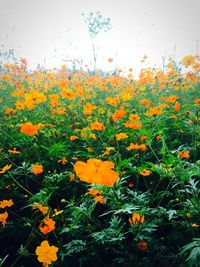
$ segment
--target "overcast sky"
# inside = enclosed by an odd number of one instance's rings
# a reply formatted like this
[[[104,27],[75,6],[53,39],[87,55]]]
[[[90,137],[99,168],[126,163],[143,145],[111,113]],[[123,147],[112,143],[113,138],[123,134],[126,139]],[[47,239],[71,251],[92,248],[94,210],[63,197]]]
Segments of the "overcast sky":
[[[99,35],[96,42],[99,46],[97,63],[97,67],[108,69],[113,68],[117,65],[119,68],[130,67],[137,71],[141,66],[140,61],[144,55],[148,55],[148,62],[161,66],[162,57],[175,56],[178,61],[185,55],[199,53],[200,33],[200,0],[95,0],[4,0],[0,0],[0,50],[5,51],[9,49],[14,49],[17,56],[27,58],[31,67],[35,67],[39,64],[45,65],[49,68],[58,67],[63,64],[68,60],[76,58],[82,59],[84,63],[90,65],[92,62],[92,47],[87,28],[81,13],[86,13],[100,11],[104,17],[111,17],[112,28],[109,32]],[[111,64],[106,61],[110,57],[114,58],[114,62]]]

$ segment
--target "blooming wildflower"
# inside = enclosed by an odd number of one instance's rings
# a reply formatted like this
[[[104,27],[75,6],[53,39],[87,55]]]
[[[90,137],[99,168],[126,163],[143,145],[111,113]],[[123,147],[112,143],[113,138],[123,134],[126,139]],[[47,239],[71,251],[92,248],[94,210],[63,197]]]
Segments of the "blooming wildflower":
[[[176,112],[178,112],[179,111],[181,106],[180,105],[177,101],[173,107]]]
[[[90,125],[90,129],[92,130],[96,130],[101,131],[105,129],[104,125],[102,124],[104,123],[98,123],[100,122],[96,121],[94,122]]]
[[[0,174],[3,174],[10,169],[12,165],[10,164],[9,166],[8,164],[6,165],[0,170]]]
[[[10,207],[14,204],[12,199],[8,200],[4,200],[0,201],[0,208],[4,209],[6,207]]]
[[[60,214],[64,212],[64,210],[57,211],[59,210],[55,209],[54,210],[55,213],[51,216],[53,217],[58,216]]]
[[[34,209],[39,209],[43,214],[47,214],[49,208],[46,206],[39,205],[35,205],[31,208]]]
[[[123,133],[118,133],[120,134],[116,134],[116,139],[119,140],[128,138],[127,134]]]
[[[142,128],[142,124],[140,122],[136,121],[130,121],[132,122],[127,122],[123,125],[127,128],[130,128],[134,130],[136,130]]]
[[[41,174],[43,171],[43,165],[32,164],[32,170],[35,175]]]
[[[150,104],[150,101],[147,99],[142,99],[144,100],[140,100],[140,103],[144,105],[148,108]]]
[[[74,140],[78,139],[78,137],[74,135],[73,135],[69,137],[70,141],[74,141]]]
[[[57,161],[57,162],[63,164],[61,165],[66,165],[67,161],[68,162],[66,158],[67,157],[63,157],[63,158]]]
[[[144,144],[139,145],[137,144],[130,143],[129,147],[127,149],[128,151],[136,149],[136,150],[140,150],[143,151],[147,150],[147,146]]]
[[[20,152],[16,150],[15,146],[13,149],[7,151],[11,154],[20,154]]]
[[[146,169],[145,169],[141,171],[140,170],[140,174],[143,176],[149,176],[151,173],[152,172]]]
[[[54,246],[50,246],[47,240],[45,240],[36,248],[35,252],[38,257],[39,258],[37,258],[39,262],[43,263],[43,266],[47,267],[49,265],[53,262],[57,260],[57,257],[58,247]]]
[[[195,104],[196,105],[200,104],[200,98],[196,99],[195,100],[194,102]]]
[[[139,226],[139,224],[143,224],[144,222],[144,215],[142,215],[138,213],[133,213],[131,218],[129,218],[129,222],[131,226],[134,224],[137,226]]]
[[[93,201],[94,200],[96,202],[98,202],[102,204],[106,203],[105,202],[104,198],[100,191],[98,190],[89,189],[89,194],[94,195]]]
[[[161,106],[155,106],[152,108],[150,108],[149,112],[145,113],[145,115],[151,117],[149,116],[159,115],[163,113],[161,110]]]
[[[10,108],[6,108],[4,112],[4,114],[10,114],[11,115],[16,113],[18,111],[16,109]]]
[[[30,122],[27,122],[23,124],[20,124],[20,132],[27,134],[31,136],[37,134],[39,133],[37,132],[41,129],[42,125],[42,124],[39,123],[39,124],[34,125]]]
[[[106,100],[111,106],[117,106],[120,102],[119,98],[117,97],[107,97]]]
[[[148,249],[148,243],[146,241],[142,240],[140,240],[137,245],[137,246],[140,250],[145,251]]]
[[[186,68],[194,64],[196,60],[194,56],[190,55],[189,56],[185,56],[182,60],[182,63]]]
[[[92,114],[93,111],[96,110],[96,106],[92,105],[91,103],[87,103],[84,107],[84,112],[82,112],[86,115]]]
[[[102,204],[106,203],[105,202],[104,197],[101,195],[98,195],[94,196],[93,200],[96,202],[98,202]]]
[[[43,233],[45,235],[49,233],[55,229],[55,221],[54,221],[50,218],[47,217],[43,219],[39,227],[39,228],[42,234]]]
[[[190,157],[189,151],[181,151],[183,152],[179,152],[179,157],[180,159],[184,158],[189,159]]]
[[[87,160],[87,163],[79,161],[76,162],[74,166],[74,171],[75,169],[76,175],[81,179],[79,180],[84,181],[88,183],[100,184],[102,185],[111,186],[118,180],[119,176],[119,175],[116,171],[112,170],[114,167],[114,163],[110,161],[104,161],[97,159],[93,158],[95,159],[91,159]]]
[[[178,97],[174,95],[172,95],[166,98],[166,102],[171,103],[175,103],[173,102],[177,101]]]
[[[0,213],[0,222],[1,222],[4,227],[7,222],[8,221],[6,221],[8,217],[8,212],[3,212],[5,213]]]
[[[90,137],[93,139],[96,139],[96,134],[92,133],[90,133]]]
[[[129,116],[129,120],[140,120],[140,119],[139,115],[135,114],[132,114]]]
[[[120,119],[125,116],[127,112],[123,109],[118,109],[120,110],[116,110],[112,116],[114,122],[115,122],[119,119]]]

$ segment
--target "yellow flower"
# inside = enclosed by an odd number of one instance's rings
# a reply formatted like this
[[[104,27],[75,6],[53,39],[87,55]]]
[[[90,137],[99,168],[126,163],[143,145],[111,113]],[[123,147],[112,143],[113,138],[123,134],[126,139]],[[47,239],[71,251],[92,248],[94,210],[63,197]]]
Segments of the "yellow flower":
[[[10,169],[12,165],[10,164],[9,166],[8,164],[6,165],[0,170],[0,174],[4,174],[6,171]]]
[[[188,67],[192,65],[196,62],[195,56],[189,55],[190,56],[185,56],[182,60],[182,64],[186,67]]]
[[[37,247],[35,252],[38,257],[38,261],[44,264],[42,265],[45,266],[45,267],[49,265],[53,262],[57,260],[57,257],[58,247],[54,246],[50,246],[47,240],[46,240],[42,242],[40,246]]]
[[[12,150],[8,150],[9,153],[12,154],[20,154],[20,152],[16,150],[15,146]]]
[[[61,165],[66,165],[67,161],[68,162],[66,158],[67,157],[63,157],[63,158],[57,161],[57,162],[63,164]]]

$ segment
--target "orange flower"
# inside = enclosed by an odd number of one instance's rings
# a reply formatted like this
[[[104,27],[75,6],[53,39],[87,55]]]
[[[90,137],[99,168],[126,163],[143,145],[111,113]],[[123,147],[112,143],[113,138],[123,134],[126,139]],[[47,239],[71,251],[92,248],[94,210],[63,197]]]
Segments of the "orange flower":
[[[36,205],[31,208],[33,209],[38,209],[44,214],[46,214],[48,212],[48,208],[49,207],[40,205]]]
[[[37,132],[41,129],[42,125],[42,124],[39,123],[39,124],[34,125],[30,122],[27,122],[23,124],[20,124],[20,132],[27,134],[31,136],[37,134],[39,133]]]
[[[124,133],[118,133],[120,134],[116,134],[116,139],[119,140],[128,138],[128,136]]]
[[[100,122],[96,121],[94,122],[90,125],[90,129],[92,130],[96,130],[101,131],[105,129],[104,125],[102,124],[104,123],[98,123]]]
[[[162,107],[160,106],[155,106],[152,108],[150,108],[149,112],[145,113],[146,116],[150,116],[159,115],[163,113],[161,110]]]
[[[45,235],[49,233],[55,229],[55,221],[54,221],[50,218],[47,217],[43,219],[39,227],[39,228],[42,234],[43,233]]]
[[[132,114],[129,116],[129,120],[140,120],[140,119],[139,115],[135,114]]]
[[[0,201],[0,208],[4,209],[6,207],[10,207],[14,204],[12,199],[8,200],[4,200]]]
[[[32,164],[32,170],[35,175],[41,174],[43,171],[43,165]]]
[[[195,104],[196,105],[200,104],[200,98],[196,99],[195,100],[194,102]]]
[[[5,213],[1,213],[0,216],[0,222],[1,222],[4,227],[7,222],[8,221],[6,221],[8,217],[8,212],[3,212]]]
[[[98,203],[104,204],[105,202],[104,197],[101,195],[97,195],[92,199],[96,202],[100,202]]]
[[[67,161],[68,162],[66,158],[67,157],[63,157],[63,158],[57,161],[57,162],[63,164],[61,165],[66,165]]]
[[[42,242],[41,245],[36,248],[35,252],[38,257],[39,258],[37,258],[39,262],[43,263],[43,266],[47,267],[49,265],[53,262],[57,260],[57,257],[58,247],[54,246],[50,246],[47,240],[46,240]]]
[[[184,158],[189,159],[190,157],[189,151],[183,151],[179,153],[179,157],[180,159]]]
[[[148,243],[146,241],[142,240],[140,240],[137,245],[137,246],[140,250],[145,251],[148,249]]]
[[[127,122],[123,125],[127,128],[133,128],[131,129],[136,130],[142,128],[142,124],[140,122],[134,121],[130,121],[132,122]]]
[[[144,171],[140,171],[140,174],[143,176],[149,176],[151,173],[152,172],[146,169],[142,170]]]
[[[100,184],[102,185],[111,186],[118,180],[119,176],[119,175],[116,171],[112,170],[110,170],[114,168],[114,163],[110,161],[104,161],[94,158],[95,159],[91,159],[87,160],[87,163],[79,161],[76,162],[74,166],[74,171],[75,169],[76,175],[81,179],[79,180],[84,181],[88,183]]]
[[[125,116],[127,112],[123,109],[119,109],[121,110],[116,110],[112,116],[114,122],[115,122],[119,119],[120,119]]]
[[[176,112],[178,112],[179,111],[181,106],[180,105],[177,101],[173,107]]]
[[[92,114],[93,110],[96,110],[96,106],[92,105],[91,103],[87,103],[84,107],[84,112],[82,112],[86,115]]]
[[[20,154],[20,152],[16,150],[15,146],[12,150],[8,150],[9,153],[14,154]]]
[[[90,133],[90,137],[93,139],[96,139],[96,134],[92,133]]]
[[[70,141],[74,141],[74,140],[78,139],[78,137],[74,135],[72,135],[71,137],[70,135],[70,139],[69,137]]]
[[[89,189],[89,194],[94,195],[93,201],[94,200],[96,202],[98,202],[102,204],[106,203],[105,202],[104,198],[100,191],[98,190]]]
[[[6,165],[0,170],[0,174],[4,174],[6,171],[10,169],[12,165],[10,164],[9,166],[8,164]]]
[[[147,146],[144,144],[139,145],[137,144],[130,143],[129,147],[127,149],[128,151],[136,149],[136,150],[140,150],[143,151],[147,150]]]
[[[166,102],[171,103],[175,102],[178,98],[177,96],[173,95],[170,96],[166,98]]]
[[[120,102],[119,98],[117,97],[107,97],[106,100],[111,106],[117,106]]]
[[[134,224],[137,226],[139,226],[139,224],[143,224],[144,222],[144,215],[142,215],[138,213],[133,213],[131,218],[129,218],[129,222],[131,226]]]
[[[147,107],[149,107],[150,103],[151,102],[147,99],[142,99],[144,100],[140,100],[140,103],[146,106]]]

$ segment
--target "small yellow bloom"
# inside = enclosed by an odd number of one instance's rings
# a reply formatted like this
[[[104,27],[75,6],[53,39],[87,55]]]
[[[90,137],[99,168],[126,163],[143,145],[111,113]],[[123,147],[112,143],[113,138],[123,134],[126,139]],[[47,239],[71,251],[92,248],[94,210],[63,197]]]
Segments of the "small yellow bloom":
[[[12,165],[10,164],[9,166],[8,164],[6,165],[0,170],[0,174],[3,174],[10,169]]]
[[[50,246],[47,240],[46,240],[42,242],[41,245],[37,247],[35,252],[38,257],[38,261],[44,264],[42,265],[46,267],[49,265],[53,262],[57,260],[57,257],[58,247],[54,246]]]

